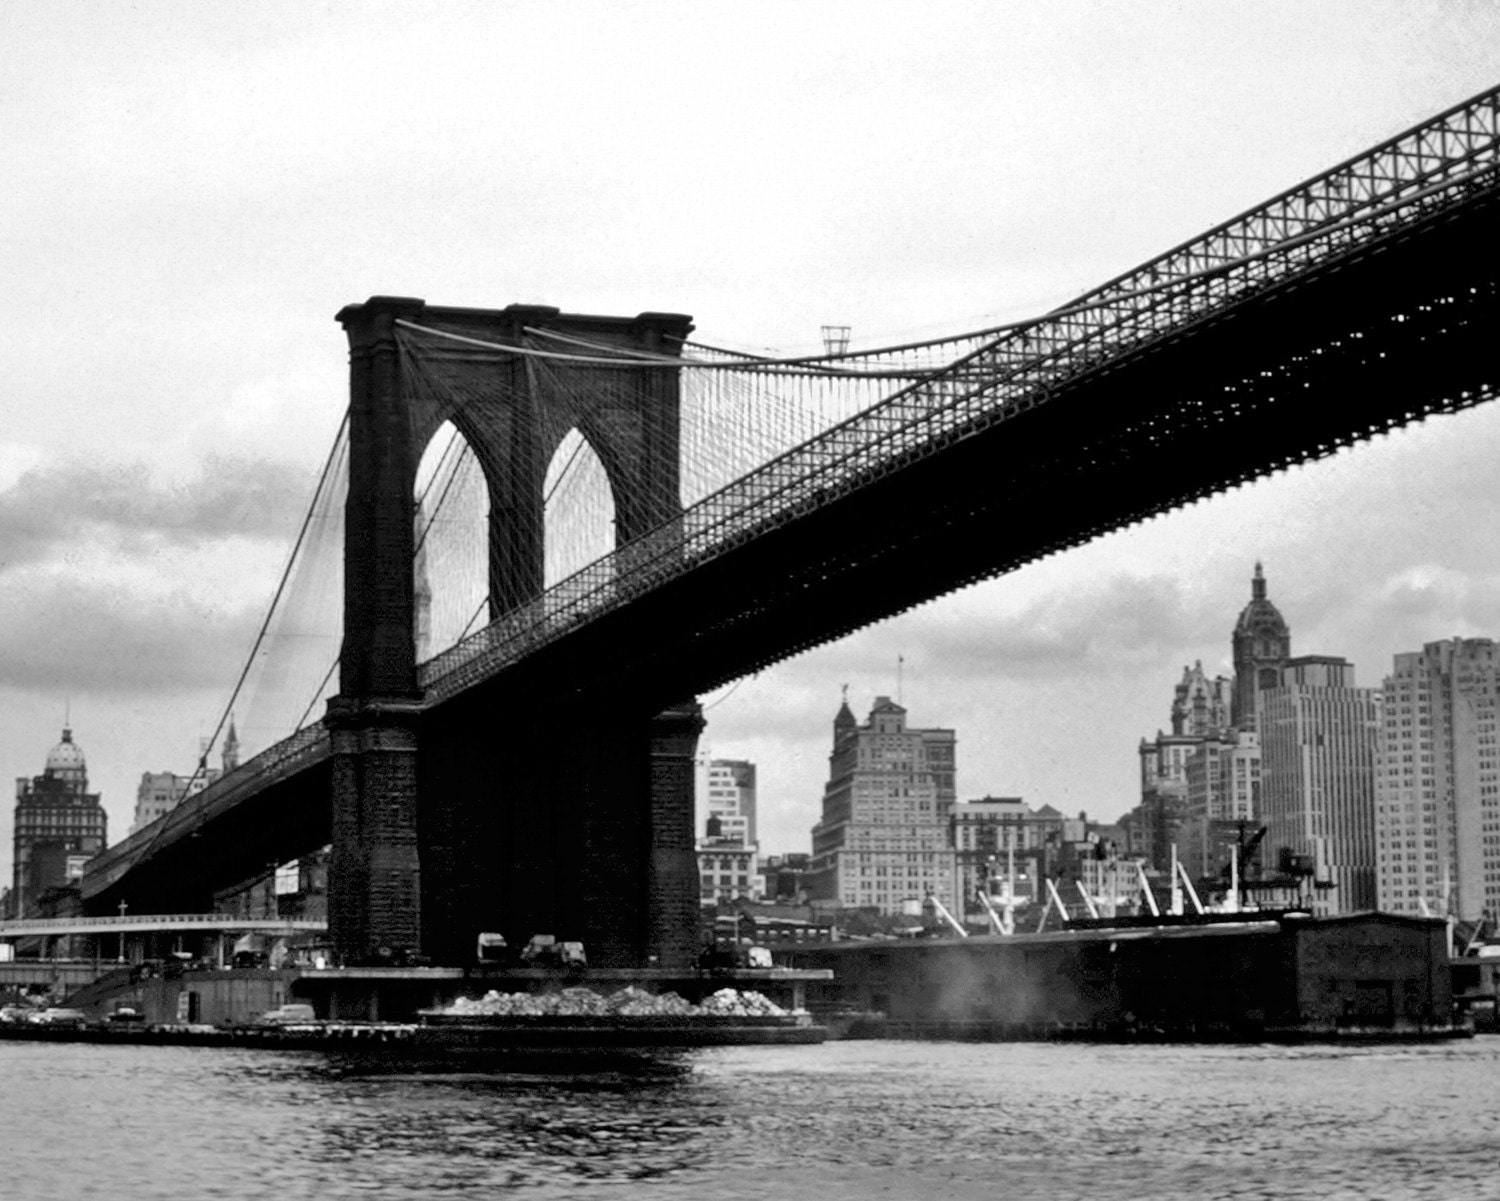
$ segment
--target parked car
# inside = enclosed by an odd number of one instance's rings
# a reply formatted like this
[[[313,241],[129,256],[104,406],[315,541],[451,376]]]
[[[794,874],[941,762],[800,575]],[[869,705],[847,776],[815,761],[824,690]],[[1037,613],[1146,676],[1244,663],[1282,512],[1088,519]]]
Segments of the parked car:
[[[83,1011],[75,1008],[59,1007],[48,1007],[37,1013],[33,1020],[40,1025],[60,1028],[81,1029],[88,1025],[89,1019]]]

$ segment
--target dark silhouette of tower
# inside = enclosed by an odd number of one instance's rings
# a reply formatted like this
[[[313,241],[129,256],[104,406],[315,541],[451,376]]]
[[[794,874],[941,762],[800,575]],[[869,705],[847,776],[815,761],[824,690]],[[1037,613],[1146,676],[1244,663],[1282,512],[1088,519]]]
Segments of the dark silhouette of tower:
[[[375,297],[339,312],[350,343],[349,491],[345,519],[345,592],[340,687],[325,716],[333,748],[329,926],[337,954],[344,963],[378,962],[413,951],[452,963],[471,953],[477,931],[502,931],[519,939],[545,929],[588,942],[590,963],[686,965],[696,947],[699,887],[693,831],[693,761],[703,721],[696,701],[613,693],[575,693],[544,707],[479,689],[436,710],[424,710],[416,647],[420,601],[415,554],[415,476],[424,448],[446,419],[464,436],[483,472],[489,501],[489,614],[495,619],[540,597],[544,586],[545,472],[560,443],[575,428],[600,458],[614,499],[617,549],[680,516],[678,378],[669,361],[693,326],[683,314],[644,313],[632,318],[570,315],[536,305],[494,310],[439,308],[413,298]],[[630,378],[588,365],[572,368],[567,387],[506,347],[518,347],[536,328],[655,356],[668,364]],[[423,741],[423,730],[438,727],[445,737]]]

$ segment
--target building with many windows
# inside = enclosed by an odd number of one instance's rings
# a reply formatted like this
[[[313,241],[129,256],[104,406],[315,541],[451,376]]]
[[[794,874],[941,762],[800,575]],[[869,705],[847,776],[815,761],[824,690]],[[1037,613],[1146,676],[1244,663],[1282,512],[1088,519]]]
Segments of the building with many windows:
[[[759,872],[761,879],[761,894],[764,899],[770,901],[786,900],[801,903],[807,899],[803,881],[809,869],[810,855],[804,851],[765,855],[759,860]]]
[[[1233,738],[1229,733],[1233,682],[1222,676],[1209,678],[1199,662],[1184,668],[1183,678],[1176,686],[1170,713],[1171,732],[1158,732],[1154,740],[1142,739],[1139,747],[1141,807],[1135,827],[1141,837],[1140,851],[1149,862],[1162,869],[1170,862],[1173,846],[1186,842],[1197,845],[1203,842],[1210,802],[1205,798],[1204,769],[1213,769],[1212,789],[1217,789],[1218,750]],[[1200,771],[1196,811],[1189,772],[1196,762]]]
[[[171,772],[143,773],[138,788],[135,812],[129,833],[133,833],[175,809],[185,797],[200,792],[238,764],[239,744],[234,724],[231,718],[222,753],[222,768],[210,768],[205,765],[192,775],[184,776]]]
[[[1377,690],[1355,687],[1353,667],[1345,659],[1327,656],[1305,656],[1289,660],[1281,670],[1281,684],[1257,690],[1255,703],[1261,744],[1260,818],[1267,831],[1266,844],[1279,861],[1297,858],[1311,863],[1315,882],[1326,885],[1311,898],[1315,913],[1351,913],[1376,907],[1374,774],[1380,703]]]
[[[1290,628],[1270,597],[1262,566],[1257,561],[1251,581],[1251,598],[1238,615],[1230,638],[1234,677],[1207,676],[1200,662],[1185,669],[1172,701],[1170,733],[1159,732],[1154,740],[1143,739],[1139,745],[1141,804],[1125,821],[1128,853],[1139,855],[1158,870],[1167,870],[1174,854],[1195,878],[1223,872],[1235,846],[1245,842],[1248,831],[1257,826],[1261,763],[1258,711],[1260,691],[1279,685],[1291,652]]]
[[[746,845],[757,845],[756,814],[757,797],[756,764],[743,760],[713,759],[704,757],[699,766],[700,774],[697,783],[698,793],[703,802],[698,806],[705,818],[718,817],[723,836],[740,838]]]
[[[696,785],[699,812],[705,814],[704,834],[697,842],[701,902],[706,903],[760,898],[761,890],[756,829],[756,766],[751,761],[711,759],[705,754],[697,762]]]
[[[700,880],[700,900],[702,904],[759,899],[762,884],[755,848],[746,845],[737,838],[721,836],[716,819],[710,819],[707,834],[698,840],[697,852]]]
[[[71,728],[63,727],[61,741],[48,753],[44,772],[35,778],[18,778],[13,841],[13,878],[10,903],[14,917],[37,915],[52,893],[78,885],[86,861],[104,849],[107,841],[107,816],[98,794],[88,792],[86,759],[82,748],[73,741]]]
[[[1396,654],[1392,673],[1385,678],[1375,786],[1375,837],[1378,907],[1389,912],[1456,916],[1465,921],[1500,915],[1500,645],[1488,638],[1442,640],[1426,644],[1421,652]]]
[[[1009,899],[1015,904],[1027,904],[1040,898],[1041,880],[1049,866],[1049,852],[1060,846],[1066,824],[1061,814],[1049,805],[1035,811],[1020,798],[988,797],[954,804],[951,819],[957,887],[966,912],[983,912],[977,894],[983,888],[993,898]]]
[[[955,734],[951,728],[908,728],[906,708],[880,695],[861,726],[844,701],[835,719],[829,775],[823,800],[822,818],[812,831],[812,857],[805,885],[810,898],[850,907],[869,907],[888,914],[910,912],[932,894],[951,910],[960,908],[950,823],[955,801]]]
[[[1229,863],[1233,848],[1242,844],[1257,815],[1261,767],[1261,756],[1257,731],[1226,728],[1203,739],[1184,765],[1185,789],[1181,824],[1178,830],[1179,859],[1194,878],[1221,873]]]

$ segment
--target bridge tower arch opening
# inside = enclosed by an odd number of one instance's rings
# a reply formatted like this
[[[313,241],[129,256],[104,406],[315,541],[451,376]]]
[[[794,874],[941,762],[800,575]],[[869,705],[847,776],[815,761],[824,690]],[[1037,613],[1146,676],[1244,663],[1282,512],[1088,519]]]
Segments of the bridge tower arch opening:
[[[565,435],[554,453],[544,476],[544,587],[553,586],[617,549],[616,504],[607,469],[587,437],[575,427]]]
[[[445,420],[428,442],[417,468],[414,491],[414,549],[413,553],[415,653],[419,664],[451,647],[488,620],[488,555],[489,497],[484,473],[470,444],[452,420]]]
[[[492,622],[539,599],[549,580],[547,500],[570,458],[590,464],[583,478],[613,506],[613,545],[620,549],[681,514],[678,373],[674,366],[646,367],[611,360],[676,354],[692,325],[685,316],[650,312],[631,318],[571,315],[533,305],[494,310],[438,308],[416,299],[377,297],[339,312],[350,343],[350,461],[345,544],[344,634],[339,689],[324,718],[332,740],[332,852],[329,875],[329,934],[343,963],[379,962],[416,950],[449,962],[472,948],[474,931],[497,927],[523,937],[553,909],[609,963],[685,963],[696,949],[697,877],[692,838],[692,762],[702,718],[693,700],[660,712],[660,702],[598,693],[568,700],[568,722],[489,692],[445,706],[436,720],[425,713],[418,672],[422,458],[445,443],[445,422],[469,445],[487,495],[487,616]],[[569,765],[564,772],[537,771],[537,761]]]

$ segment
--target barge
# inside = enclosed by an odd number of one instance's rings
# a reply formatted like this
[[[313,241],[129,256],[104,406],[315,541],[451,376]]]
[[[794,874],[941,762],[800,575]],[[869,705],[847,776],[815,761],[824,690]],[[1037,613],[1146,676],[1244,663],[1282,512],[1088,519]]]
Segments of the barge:
[[[805,1045],[825,1042],[830,1031],[803,1014],[780,1017],[569,1017],[556,1015],[446,1018],[427,1014],[420,1023],[313,1022],[294,1026],[112,1025],[61,1027],[17,1023],[0,1026],[0,1039],[17,1041],[169,1046],[226,1047],[280,1050],[335,1050],[432,1057],[512,1050],[621,1050],[743,1045]]]
[[[0,1023],[0,1037],[36,1041],[293,1049],[364,1049],[439,1057],[508,1050],[620,1050],[738,1045],[803,1045],[824,1042],[831,1032],[796,1003],[807,980],[825,981],[829,973],[775,969],[721,972],[597,971],[585,975],[537,970],[482,971],[434,968],[377,968],[278,973],[190,972],[174,978],[142,980],[73,1008],[36,1014],[34,1020]],[[781,988],[795,1004],[790,1013],[759,990]],[[663,986],[673,982],[694,1000]]]

